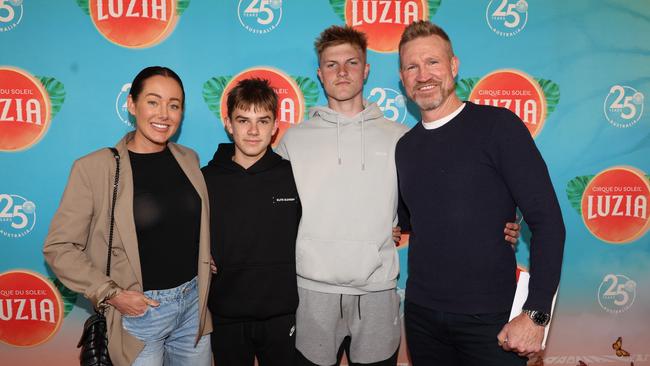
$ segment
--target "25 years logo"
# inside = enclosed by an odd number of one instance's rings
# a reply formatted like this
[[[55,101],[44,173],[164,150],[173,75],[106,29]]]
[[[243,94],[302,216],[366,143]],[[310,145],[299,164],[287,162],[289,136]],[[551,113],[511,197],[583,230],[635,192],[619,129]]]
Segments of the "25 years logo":
[[[598,289],[598,294],[597,296],[598,302],[602,309],[610,313],[621,313],[627,311],[634,303],[636,296],[637,283],[627,276],[620,274],[607,274],[603,279]]]
[[[65,90],[64,85],[53,77],[43,76],[34,76],[27,72],[18,68],[9,66],[0,66],[0,152],[18,151],[26,149],[37,143],[46,133],[50,126],[51,121],[61,109],[65,99]]]
[[[36,222],[36,205],[31,201],[21,196],[13,194],[0,194],[0,234],[10,238],[17,238],[24,237],[32,231]]]
[[[486,9],[486,21],[491,30],[498,35],[504,37],[511,37],[516,35],[522,31],[526,25],[528,17],[528,3],[524,0],[491,0]]]
[[[121,121],[125,124],[130,127],[135,127],[135,119],[128,111],[127,104],[127,100],[131,87],[131,83],[126,83],[122,85],[122,86],[116,98],[115,105],[116,114]]]
[[[13,29],[20,24],[23,16],[23,0],[0,0],[0,32],[5,32],[9,31]]]
[[[278,96],[278,113],[276,117],[279,124],[279,129],[273,141],[273,147],[277,144],[287,129],[296,124],[302,122],[306,110],[316,104],[319,95],[318,84],[313,80],[307,77],[297,76],[290,76],[278,69],[266,66],[258,66],[243,71],[235,76],[215,76],[205,82],[203,88],[203,97],[208,107],[218,119],[223,121],[223,117],[227,112],[226,104],[228,92],[241,80],[249,78],[258,78],[268,80]]]
[[[278,27],[282,19],[282,0],[239,0],[238,9],[238,17],[241,25],[250,32],[257,34],[263,34],[271,32]]]
[[[349,26],[365,33],[368,38],[368,49],[378,52],[396,52],[401,35],[406,27],[415,21],[429,19],[434,16],[441,4],[441,0],[403,0],[395,1],[373,0],[330,0],[330,4],[335,13]]]
[[[402,123],[404,122],[407,115],[406,102],[406,98],[398,91],[391,88],[375,87],[370,90],[370,92],[367,97],[368,101],[377,103],[377,104],[384,114],[385,118],[395,122]]]
[[[606,118],[611,125],[621,128],[627,128],[633,126],[639,121],[643,114],[644,108],[644,95],[632,87],[619,85],[615,85],[610,88],[609,92],[604,101],[604,113]]]

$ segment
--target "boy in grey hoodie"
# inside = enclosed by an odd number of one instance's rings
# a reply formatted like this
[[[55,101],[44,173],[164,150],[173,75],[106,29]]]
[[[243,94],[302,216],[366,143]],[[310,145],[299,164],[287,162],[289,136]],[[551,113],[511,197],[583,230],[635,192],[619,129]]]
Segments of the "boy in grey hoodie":
[[[332,26],[321,33],[315,44],[319,58],[318,74],[328,99],[328,107],[316,107],[311,110],[309,120],[288,130],[276,151],[291,162],[303,209],[296,246],[296,261],[300,301],[296,317],[296,346],[301,354],[299,364],[335,365],[338,350],[345,337],[351,337],[348,355],[352,363],[395,366],[401,330],[399,311],[399,298],[395,290],[399,266],[398,257],[392,235],[392,227],[397,225],[396,209],[398,200],[397,181],[394,154],[397,140],[408,130],[406,126],[387,120],[376,104],[370,104],[363,100],[363,85],[370,68],[366,61],[366,36],[350,27]]]
[[[363,84],[369,72],[366,56],[367,41],[364,34],[349,27],[332,26],[323,31],[315,43],[319,59],[318,75],[323,85],[328,101],[328,107],[315,107],[310,110],[310,119],[288,130],[275,151],[290,161],[302,206],[302,215],[296,243],[296,265],[298,280],[299,305],[296,315],[296,347],[298,351],[298,365],[332,365],[336,363],[338,350],[346,336],[350,340],[346,350],[351,365],[396,366],[401,330],[399,311],[400,300],[395,290],[399,264],[392,228],[397,225],[398,188],[395,161],[395,148],[398,140],[408,130],[407,126],[385,119],[378,105],[363,100]],[[515,224],[514,231],[505,229],[507,240],[514,242],[518,234]]]

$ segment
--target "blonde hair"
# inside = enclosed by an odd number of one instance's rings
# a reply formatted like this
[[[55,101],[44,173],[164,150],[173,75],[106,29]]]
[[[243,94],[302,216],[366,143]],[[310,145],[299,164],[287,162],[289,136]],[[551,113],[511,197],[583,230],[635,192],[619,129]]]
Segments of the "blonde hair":
[[[450,38],[443,29],[429,21],[424,20],[420,20],[412,23],[406,27],[402,34],[399,44],[399,54],[401,55],[402,47],[407,43],[417,38],[432,36],[437,36],[443,39],[448,46],[448,51],[451,58],[454,54]],[[399,61],[401,62],[401,56]]]
[[[326,48],[343,44],[349,44],[360,49],[362,51],[365,59],[367,52],[367,38],[365,34],[348,26],[341,26],[333,25],[324,30],[315,41],[314,45],[320,62],[320,57]]]

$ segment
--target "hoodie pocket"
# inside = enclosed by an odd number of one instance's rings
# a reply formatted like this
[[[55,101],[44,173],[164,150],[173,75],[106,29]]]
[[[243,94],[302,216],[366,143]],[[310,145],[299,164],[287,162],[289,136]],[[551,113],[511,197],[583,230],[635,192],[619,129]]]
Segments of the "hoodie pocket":
[[[305,238],[298,240],[296,250],[296,262],[297,274],[301,277],[315,281],[335,285],[348,286],[352,287],[366,285],[368,280],[375,271],[381,267],[381,258],[379,254],[378,246],[371,242],[343,240],[322,240]]]

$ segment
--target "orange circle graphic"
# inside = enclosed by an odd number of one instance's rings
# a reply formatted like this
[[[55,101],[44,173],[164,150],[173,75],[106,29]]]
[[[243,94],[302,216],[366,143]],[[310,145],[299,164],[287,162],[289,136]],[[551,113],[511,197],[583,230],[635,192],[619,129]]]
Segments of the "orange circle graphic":
[[[345,20],[346,24],[361,32],[365,33],[368,38],[368,48],[373,51],[385,53],[392,52],[396,52],[398,47],[401,36],[406,26],[417,20],[425,20],[429,18],[429,10],[427,1],[423,0],[381,1],[377,0],[361,1],[346,0],[345,9]]]
[[[29,148],[35,144],[42,138],[49,128],[51,120],[51,108],[49,95],[39,80],[27,72],[14,67],[0,66],[0,151],[18,151]]]
[[[130,48],[144,48],[156,45],[168,37],[173,31],[178,20],[176,13],[176,0],[89,0],[90,17],[97,30],[109,41],[123,47]]]
[[[224,90],[221,96],[221,109],[222,123],[227,115],[227,96],[231,89],[241,80],[252,78],[258,78],[268,80],[278,96],[278,112],[276,118],[278,122],[278,131],[273,140],[272,146],[275,147],[286,131],[294,125],[302,122],[304,115],[305,103],[303,95],[296,82],[289,76],[277,69],[270,67],[255,67],[246,70],[233,77]]]
[[[60,294],[50,281],[40,274],[24,270],[14,270],[0,274],[0,342],[19,347],[31,347],[47,342],[60,328],[63,318],[63,302]]]
[[[533,137],[536,137],[542,129],[546,119],[546,98],[539,84],[530,76],[523,72],[518,70],[507,69],[505,70],[497,70],[483,77],[473,88],[468,99],[476,104],[489,105],[508,108],[518,116],[524,123]]]
[[[643,173],[634,168],[617,166],[607,169],[597,174],[588,184],[583,193],[581,203],[582,218],[585,225],[592,234],[603,241],[614,244],[621,244],[631,242],[643,236],[647,231],[650,223],[647,212],[647,207],[650,196],[650,184]]]

